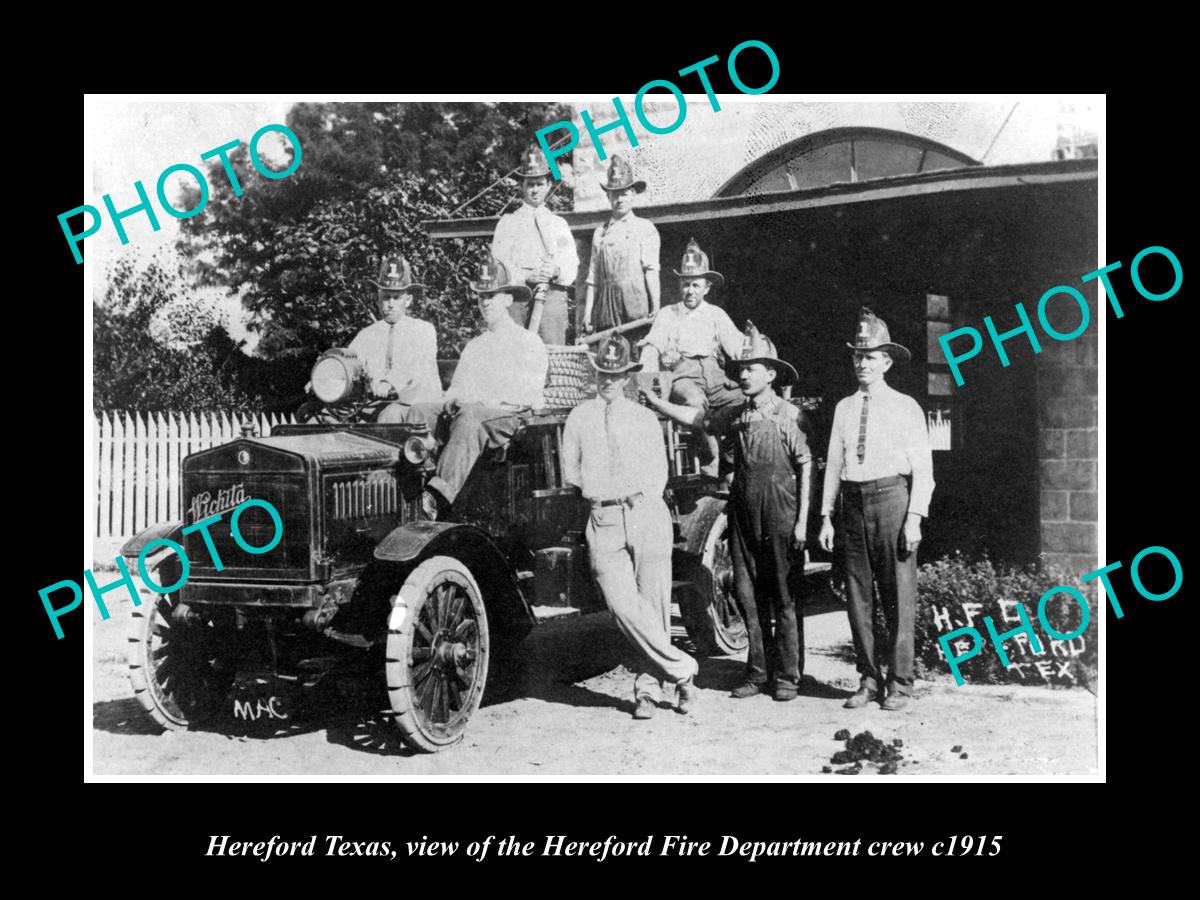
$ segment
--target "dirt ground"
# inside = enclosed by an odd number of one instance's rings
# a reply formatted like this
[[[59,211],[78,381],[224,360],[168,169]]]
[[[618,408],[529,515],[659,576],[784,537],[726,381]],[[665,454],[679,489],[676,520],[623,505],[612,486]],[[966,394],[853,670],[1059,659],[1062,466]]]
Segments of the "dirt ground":
[[[489,680],[489,692],[458,747],[432,755],[409,752],[387,722],[353,698],[287,707],[287,721],[265,715],[253,723],[234,718],[233,710],[208,730],[162,735],[140,709],[126,676],[125,654],[129,607],[113,607],[113,619],[94,622],[93,750],[95,775],[379,775],[396,777],[460,775],[532,777],[551,776],[705,776],[721,778],[819,775],[844,745],[833,737],[839,730],[868,731],[885,742],[902,741],[899,776],[1085,775],[1097,772],[1096,698],[1084,689],[955,685],[951,679],[918,682],[915,701],[902,712],[883,712],[876,703],[859,710],[842,709],[842,701],[858,686],[844,609],[827,604],[805,615],[806,675],[800,699],[778,704],[767,695],[736,701],[727,692],[738,682],[745,656],[700,658],[699,706],[687,717],[664,707],[649,721],[632,720],[632,679],[625,643],[606,613],[538,627],[522,647],[520,671]],[[877,767],[866,762],[860,777],[876,774]]]

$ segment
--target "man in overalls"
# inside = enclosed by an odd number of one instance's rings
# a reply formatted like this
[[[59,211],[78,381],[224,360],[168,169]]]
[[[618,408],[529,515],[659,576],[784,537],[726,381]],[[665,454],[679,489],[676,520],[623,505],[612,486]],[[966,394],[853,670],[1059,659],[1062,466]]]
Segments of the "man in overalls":
[[[735,437],[735,466],[729,506],[729,542],[734,570],[734,589],[743,612],[750,642],[745,680],[731,692],[736,699],[759,695],[772,680],[774,700],[787,702],[797,697],[803,666],[803,627],[787,585],[793,552],[803,560],[811,478],[811,454],[799,421],[799,410],[777,394],[775,388],[796,382],[796,369],[778,358],[773,343],[748,322],[741,356],[728,362],[731,377],[736,376],[745,400],[740,406],[707,411],[665,402],[649,389],[642,392],[648,403],[672,419],[712,434],[729,434]]]

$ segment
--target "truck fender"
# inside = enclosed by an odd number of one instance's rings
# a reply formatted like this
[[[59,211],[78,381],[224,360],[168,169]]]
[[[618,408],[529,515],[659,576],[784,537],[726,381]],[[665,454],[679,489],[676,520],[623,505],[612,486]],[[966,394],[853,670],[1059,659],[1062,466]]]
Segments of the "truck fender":
[[[535,620],[506,556],[486,532],[475,526],[459,523],[426,521],[422,520],[398,526],[379,543],[374,552],[375,558],[383,562],[408,563],[427,556],[447,555],[468,563],[473,575],[485,593],[485,601],[498,617],[495,621],[500,626],[517,624],[531,627]]]
[[[147,528],[130,539],[120,548],[120,555],[131,560],[137,559],[145,547],[152,541],[165,538],[182,544],[182,520],[169,522],[158,523]]]

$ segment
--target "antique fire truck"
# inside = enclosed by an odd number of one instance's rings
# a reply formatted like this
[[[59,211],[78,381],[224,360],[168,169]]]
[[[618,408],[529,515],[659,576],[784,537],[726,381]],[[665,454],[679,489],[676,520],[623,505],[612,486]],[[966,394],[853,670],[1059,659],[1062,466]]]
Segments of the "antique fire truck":
[[[432,522],[422,514],[420,495],[434,465],[436,439],[421,426],[376,423],[383,402],[368,400],[361,363],[346,350],[328,351],[314,365],[309,420],[192,454],[182,462],[182,521],[158,524],[124,545],[122,555],[135,559],[148,541],[165,536],[183,545],[192,570],[180,591],[162,596],[143,589],[143,603],[134,609],[129,661],[132,685],[145,711],[164,729],[187,729],[226,709],[235,680],[252,672],[309,690],[332,672],[377,684],[382,709],[411,747],[431,753],[459,742],[483,695],[491,665],[504,666],[530,628],[559,618],[604,610],[604,601],[591,579],[583,535],[589,509],[576,488],[564,483],[560,450],[566,414],[586,396],[593,372],[583,348],[552,346],[546,409],[529,411],[510,445],[481,458],[448,514]],[[691,640],[702,653],[733,653],[746,646],[745,627],[733,593],[726,540],[725,492],[701,474],[684,429],[664,421],[664,443],[671,471],[666,496],[676,524],[674,596]],[[215,511],[211,497],[267,499],[283,520],[282,540],[267,554],[237,553],[226,516],[207,531],[225,567],[216,569],[199,530],[183,535],[183,528]],[[276,527],[264,508],[250,506],[240,518],[239,532],[258,547],[269,543]],[[179,557],[168,551],[151,558],[150,574],[159,585],[179,581]]]

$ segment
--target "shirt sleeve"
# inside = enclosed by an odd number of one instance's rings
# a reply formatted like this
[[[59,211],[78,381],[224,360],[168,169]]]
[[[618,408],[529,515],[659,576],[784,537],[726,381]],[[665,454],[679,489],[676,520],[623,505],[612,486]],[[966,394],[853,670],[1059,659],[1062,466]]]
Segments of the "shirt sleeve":
[[[472,402],[476,399],[475,372],[474,374],[475,364],[476,348],[472,339],[463,349],[455,369],[448,395],[456,398],[461,402]]]
[[[903,414],[904,449],[912,469],[912,481],[908,511],[926,517],[934,487],[932,453],[925,413],[915,399],[906,396]]]
[[[794,469],[798,470],[811,461],[812,455],[808,445],[807,438],[799,426],[796,407],[784,400],[784,427],[782,431],[783,442],[791,460]]]
[[[542,340],[529,332],[520,332],[528,337],[525,344],[524,357],[520,369],[522,373],[521,386],[521,396],[516,402],[536,409],[544,406],[544,391],[549,365],[548,353]]]
[[[657,229],[651,221],[640,220],[644,223],[640,242],[641,264],[644,271],[660,270],[660,236]]]
[[[514,247],[514,238],[513,219],[510,213],[499,218],[494,234],[491,248],[493,256],[505,261],[512,260]]]
[[[365,336],[368,329],[363,329],[354,337],[347,347],[350,352],[354,353],[363,365],[369,377],[376,378],[375,373],[372,371],[373,367],[368,358],[368,342]]]
[[[434,401],[440,399],[443,393],[437,362],[437,341],[435,328],[430,324],[426,323],[427,327],[422,329],[423,333],[421,343],[421,359],[417,369],[418,387],[418,393],[421,401]]]
[[[565,286],[573,284],[578,274],[579,260],[574,238],[565,220],[560,217],[556,217],[556,236],[555,261],[560,271],[557,283]]]
[[[577,407],[568,415],[563,432],[562,443],[562,463],[564,479],[567,483],[582,489],[583,484],[582,473],[582,446],[580,432],[580,420],[583,414],[581,408]]]
[[[844,451],[842,433],[842,423],[847,405],[846,401],[841,401],[835,408],[825,472],[821,512],[822,516],[831,515],[839,492],[844,459]]]
[[[602,226],[596,229],[593,235],[590,251],[588,271],[586,282],[593,286],[598,286],[597,275],[597,261],[600,250],[599,249],[603,229]]]
[[[650,329],[645,339],[645,343],[655,347],[661,352],[665,350],[669,342],[671,330],[677,318],[672,304],[661,309],[654,319]]]
[[[724,310],[718,307],[713,307],[716,314],[716,325],[717,335],[722,348],[729,359],[737,359],[741,354],[744,336]]]

